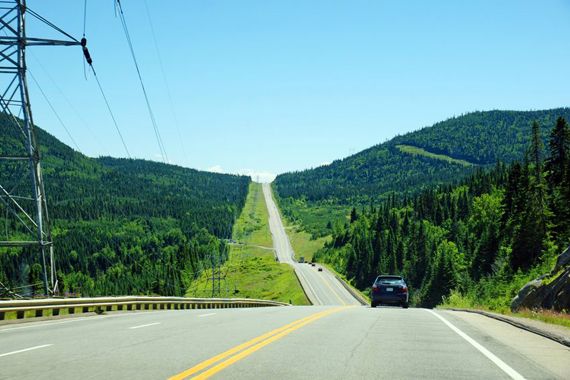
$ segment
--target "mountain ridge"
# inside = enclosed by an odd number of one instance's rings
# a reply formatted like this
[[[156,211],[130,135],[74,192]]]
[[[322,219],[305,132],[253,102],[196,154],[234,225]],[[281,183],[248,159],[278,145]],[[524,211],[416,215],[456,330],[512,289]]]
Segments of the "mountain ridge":
[[[216,255],[222,263],[227,256],[227,249],[222,239],[231,237],[233,224],[243,208],[251,179],[244,176],[205,172],[173,165],[144,160],[106,157],[92,158],[72,149],[47,132],[36,127],[35,131],[42,159],[42,168],[52,226],[58,280],[62,293],[78,295],[108,295],[141,294],[183,295],[195,276],[207,265],[206,260]],[[20,288],[21,293],[31,296],[41,291],[41,265],[36,251],[30,248],[0,248],[0,282],[10,288]],[[1,183],[16,194],[27,196],[31,191],[27,161],[9,161],[0,166]],[[0,114],[0,154],[14,155],[25,150],[18,129],[9,127],[5,114]],[[15,240],[25,232],[15,219],[7,219],[7,225],[13,233],[7,240]],[[0,288],[0,298],[5,289]]]
[[[530,126],[532,121],[537,120],[542,127],[542,135],[543,143],[547,141],[550,125],[554,124],[558,116],[570,119],[570,107],[536,111],[478,111],[451,118],[403,135],[399,135],[388,141],[371,147],[348,157],[334,161],[328,165],[306,170],[279,174],[274,182],[274,187],[281,198],[294,198],[312,201],[331,201],[345,204],[366,203],[380,198],[393,191],[400,192],[404,189],[409,192],[419,191],[429,186],[456,181],[473,173],[474,168],[460,168],[448,162],[438,162],[432,158],[419,156],[411,156],[398,150],[397,145],[411,145],[435,154],[441,154],[457,160],[463,160],[482,166],[492,166],[498,161],[509,163],[515,160],[522,160],[526,149],[530,141]]]

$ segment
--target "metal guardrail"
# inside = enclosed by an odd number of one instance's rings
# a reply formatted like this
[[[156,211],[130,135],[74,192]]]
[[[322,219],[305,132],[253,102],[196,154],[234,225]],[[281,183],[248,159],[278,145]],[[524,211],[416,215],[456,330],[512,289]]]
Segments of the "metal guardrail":
[[[369,300],[367,300],[364,296],[349,285],[346,281],[336,274],[333,274],[335,277],[348,292],[362,305],[365,306],[370,304]]]
[[[283,306],[291,306],[288,304],[274,301],[251,299],[194,298],[174,297],[162,297],[126,296],[122,297],[71,298],[55,298],[49,299],[0,301],[0,321],[5,320],[8,313],[15,313],[16,319],[63,315],[62,311],[67,314],[89,313],[94,312],[99,314],[108,311],[156,310],[214,309],[229,308],[241,308]]]

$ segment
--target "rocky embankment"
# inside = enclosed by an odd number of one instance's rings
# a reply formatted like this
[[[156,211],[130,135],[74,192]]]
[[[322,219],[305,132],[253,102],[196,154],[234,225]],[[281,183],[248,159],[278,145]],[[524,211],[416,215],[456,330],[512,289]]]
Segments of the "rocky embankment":
[[[570,312],[570,246],[558,257],[556,265],[553,271],[538,278],[528,283],[520,290],[518,294],[511,302],[511,310],[516,311],[522,308],[535,309],[552,309],[558,311],[565,311]]]

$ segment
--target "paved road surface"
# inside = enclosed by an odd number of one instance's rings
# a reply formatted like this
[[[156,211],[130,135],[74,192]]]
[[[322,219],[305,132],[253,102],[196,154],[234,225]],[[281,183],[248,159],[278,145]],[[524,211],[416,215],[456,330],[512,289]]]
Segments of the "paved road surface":
[[[133,312],[45,322],[35,322],[0,327],[0,379],[166,379],[179,374],[181,379],[186,375],[230,379],[508,379],[568,379],[570,374],[570,348],[501,322],[478,315],[420,309],[314,306],[244,309],[182,310],[147,312]]]
[[[307,264],[300,264],[293,260],[294,252],[284,228],[278,209],[273,199],[270,185],[265,183],[263,186],[263,191],[269,215],[269,226],[272,234],[273,242],[277,257],[280,262],[289,264],[293,266],[306,293],[314,305],[359,305],[359,303],[343,286],[332,274],[325,269],[321,272],[318,272],[317,267],[313,267]]]
[[[129,312],[0,326],[0,379],[168,379],[196,378],[243,379],[538,379],[570,379],[570,348],[502,322],[476,314],[421,309],[375,308],[356,306],[308,306],[304,307],[276,307],[245,309],[185,310]],[[357,303],[328,272],[318,272],[306,264],[297,264],[291,259],[292,251],[268,188],[264,186],[276,250],[281,260],[294,266],[307,286],[310,297],[317,304],[340,304]]]

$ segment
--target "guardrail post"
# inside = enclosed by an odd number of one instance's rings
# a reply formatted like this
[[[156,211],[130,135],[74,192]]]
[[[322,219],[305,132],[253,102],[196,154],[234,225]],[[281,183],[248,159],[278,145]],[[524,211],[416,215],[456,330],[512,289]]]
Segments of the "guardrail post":
[[[209,309],[244,308],[280,306],[285,304],[269,301],[246,299],[213,299],[173,297],[115,297],[102,298],[98,299],[94,298],[75,299],[33,300],[22,300],[0,303],[0,321],[7,319],[7,313],[14,313],[17,319],[22,319],[28,317],[59,316],[62,310],[70,315],[78,313],[86,313],[93,312],[101,315],[104,311],[145,310],[166,310]]]

